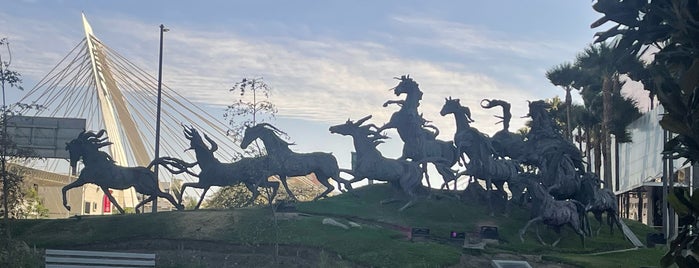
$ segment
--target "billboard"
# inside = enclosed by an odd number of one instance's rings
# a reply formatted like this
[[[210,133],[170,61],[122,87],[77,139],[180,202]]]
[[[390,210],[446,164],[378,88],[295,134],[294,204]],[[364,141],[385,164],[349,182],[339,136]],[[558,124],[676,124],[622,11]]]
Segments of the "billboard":
[[[77,137],[86,127],[86,120],[81,118],[34,117],[28,116],[8,116],[7,123],[7,133],[14,143],[20,148],[32,149],[38,156],[48,158],[70,158],[65,148],[66,143]]]

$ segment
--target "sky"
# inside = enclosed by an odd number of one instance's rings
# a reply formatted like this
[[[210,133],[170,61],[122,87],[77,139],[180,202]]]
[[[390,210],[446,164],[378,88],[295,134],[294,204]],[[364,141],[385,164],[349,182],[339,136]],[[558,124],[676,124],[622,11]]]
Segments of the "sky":
[[[235,102],[238,96],[228,91],[234,83],[245,77],[262,77],[273,89],[270,100],[280,109],[274,125],[287,132],[299,152],[333,152],[342,168],[349,168],[350,151],[353,151],[351,138],[330,134],[327,127],[372,114],[371,122],[382,126],[398,106],[381,107],[386,100],[398,98],[389,90],[399,82],[393,78],[408,74],[419,84],[424,94],[420,109],[424,117],[442,130],[439,139],[452,140],[455,128],[453,117],[438,115],[446,97],[460,98],[462,105],[470,107],[476,128],[490,136],[502,128],[496,124],[500,109],[485,110],[478,106],[483,98],[507,100],[512,103],[513,118],[510,131],[523,127],[527,110],[527,101],[563,96],[564,91],[548,82],[544,72],[557,64],[575,61],[575,56],[591,43],[595,32],[589,25],[601,16],[592,9],[590,1],[533,0],[529,1],[334,1],[84,1],[0,0],[0,37],[10,38],[13,54],[13,68],[23,75],[25,88],[31,88],[41,78],[84,37],[81,18],[82,11],[91,24],[96,36],[109,46],[145,70],[157,75],[159,24],[171,30],[164,35],[163,82],[208,110],[222,121],[225,105]],[[392,129],[388,133],[394,138],[378,148],[388,157],[399,157],[402,143]],[[8,91],[8,103],[18,99],[23,92]],[[632,90],[631,94],[645,96]]]

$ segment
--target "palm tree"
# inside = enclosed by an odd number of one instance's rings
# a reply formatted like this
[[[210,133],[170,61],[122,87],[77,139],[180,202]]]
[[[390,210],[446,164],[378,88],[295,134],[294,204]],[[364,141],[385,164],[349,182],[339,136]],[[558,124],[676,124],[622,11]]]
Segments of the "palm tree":
[[[576,78],[580,76],[580,72],[579,67],[569,62],[565,62],[550,69],[546,72],[546,76],[550,81],[554,85],[563,87],[566,93],[565,97],[566,115],[566,120],[565,137],[570,140],[572,139],[572,135],[571,130],[573,129],[571,126],[571,109],[572,101],[571,92]]]
[[[601,148],[601,152],[605,167],[603,177],[607,186],[611,185],[612,180],[611,165],[611,141],[610,137],[613,115],[612,97],[614,92],[615,84],[618,83],[621,72],[618,70],[627,68],[631,64],[641,60],[637,57],[630,57],[618,50],[611,43],[604,42],[591,45],[579,54],[576,60],[576,64],[587,74],[588,78],[595,80],[594,84],[601,85],[602,101],[602,123],[600,127]]]

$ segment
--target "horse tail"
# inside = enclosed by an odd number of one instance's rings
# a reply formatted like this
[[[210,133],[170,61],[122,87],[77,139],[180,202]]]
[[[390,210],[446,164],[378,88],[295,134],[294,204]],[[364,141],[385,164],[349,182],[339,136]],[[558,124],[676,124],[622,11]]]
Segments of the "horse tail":
[[[574,200],[570,200],[576,207],[581,225],[580,227],[584,233],[588,236],[591,236],[591,232],[590,225],[588,219],[586,210],[585,205],[584,206],[581,202]]]

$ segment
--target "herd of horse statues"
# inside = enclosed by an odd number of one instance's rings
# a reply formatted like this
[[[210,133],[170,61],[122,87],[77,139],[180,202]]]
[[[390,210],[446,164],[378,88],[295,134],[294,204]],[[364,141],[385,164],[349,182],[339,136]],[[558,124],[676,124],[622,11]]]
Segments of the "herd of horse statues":
[[[529,102],[530,129],[526,135],[510,132],[509,125],[512,116],[509,103],[503,100],[483,99],[479,105],[485,109],[502,107],[501,121],[503,128],[491,137],[470,126],[474,121],[469,108],[461,105],[459,99],[446,98],[440,116],[453,115],[457,127],[452,141],[438,140],[439,130],[417,110],[423,94],[416,82],[408,76],[402,76],[399,83],[393,90],[396,96],[406,95],[404,99],[386,101],[382,106],[397,105],[401,108],[392,114],[389,122],[381,126],[367,123],[371,116],[329,127],[329,133],[352,137],[357,158],[351,169],[341,169],[332,154],[323,152],[297,153],[290,149],[291,144],[280,137],[285,133],[267,122],[246,128],[240,148],[245,148],[259,138],[264,145],[266,156],[246,157],[231,163],[222,162],[213,155],[219,147],[215,141],[191,127],[183,125],[185,138],[190,141],[190,149],[195,151],[196,162],[190,163],[174,157],[163,157],[153,160],[148,167],[119,167],[110,156],[99,149],[110,144],[103,129],[97,132],[84,131],[66,145],[72,169],[80,159],[85,164],[77,180],[62,188],[64,206],[70,210],[65,197],[67,190],[89,183],[97,184],[119,211],[125,213],[108,190],[134,187],[137,192],[149,196],[135,207],[137,213],[144,203],[159,197],[165,198],[178,209],[183,209],[181,195],[187,187],[204,189],[195,209],[199,208],[210,186],[229,186],[243,183],[252,194],[248,204],[260,196],[259,187],[271,189],[271,203],[281,183],[291,199],[297,199],[287,186],[287,178],[312,174],[327,189],[314,199],[325,197],[335,189],[330,180],[337,182],[338,189],[352,192],[352,183],[367,179],[386,182],[396,190],[394,195],[381,202],[406,201],[399,210],[407,209],[423,198],[430,196],[428,165],[432,164],[443,180],[442,189],[451,190],[450,183],[456,188],[456,180],[463,176],[469,177],[469,187],[480,188],[492,216],[495,211],[492,199],[502,199],[508,204],[530,202],[530,219],[519,233],[521,240],[530,224],[542,223],[551,227],[560,235],[560,228],[568,224],[583,240],[592,233],[586,215],[591,211],[599,222],[598,233],[602,226],[602,214],[607,213],[607,222],[612,233],[615,224],[620,228],[615,196],[595,174],[586,172],[581,152],[567,139],[549,113],[550,106],[543,100]],[[155,165],[161,165],[174,174],[187,173],[198,178],[198,182],[183,183],[178,199],[160,190],[156,176],[151,169]],[[384,157],[376,147],[389,137],[382,132],[395,128],[404,144],[401,157],[395,159]],[[351,179],[341,178],[340,173],[351,175]],[[427,188],[422,185],[423,178],[427,178]],[[485,189],[479,184],[477,180],[485,181]],[[536,230],[539,242],[544,243]],[[199,172],[193,171],[197,165]]]

